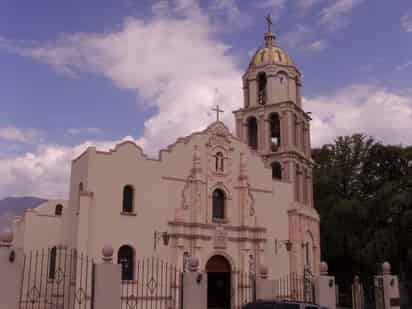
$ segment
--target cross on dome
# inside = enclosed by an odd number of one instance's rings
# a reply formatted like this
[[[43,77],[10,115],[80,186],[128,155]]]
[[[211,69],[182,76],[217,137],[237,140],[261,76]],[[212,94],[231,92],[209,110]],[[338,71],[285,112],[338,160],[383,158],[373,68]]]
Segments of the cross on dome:
[[[272,33],[271,28],[271,27],[273,23],[271,14],[269,13],[265,18],[265,19],[267,23],[267,27],[268,27],[267,31],[264,36],[265,42],[266,47],[273,46],[275,45],[275,35]]]
[[[266,20],[268,24],[268,33],[271,33],[271,27],[273,23],[272,21],[272,17],[270,13],[266,16]]]

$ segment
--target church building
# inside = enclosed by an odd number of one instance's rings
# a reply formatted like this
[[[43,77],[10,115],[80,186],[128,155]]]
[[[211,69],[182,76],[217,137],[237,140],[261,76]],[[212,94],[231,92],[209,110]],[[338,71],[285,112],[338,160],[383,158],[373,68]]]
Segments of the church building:
[[[301,74],[287,53],[277,45],[269,24],[268,30],[264,36],[264,46],[257,50],[242,78],[244,99],[233,113],[235,118],[235,133],[231,132],[219,119],[220,109],[216,108],[217,120],[202,131],[178,138],[176,142],[160,151],[158,159],[148,158],[141,147],[130,141],[122,142],[107,152],[90,147],[72,162],[69,199],[59,217],[58,237],[50,237],[48,245],[73,249],[98,261],[102,258],[101,249],[107,245],[113,246],[115,258],[123,267],[122,274],[123,280],[134,280],[136,260],[154,256],[170,262],[184,270],[188,256],[198,257],[201,271],[214,272],[222,269],[228,272],[247,272],[256,273],[261,266],[267,267],[269,277],[275,278],[291,273],[303,274],[305,269],[319,275],[320,258],[319,216],[313,205],[313,187],[310,139],[310,116],[302,109]],[[31,224],[32,233],[48,234],[47,225]],[[53,207],[49,207],[51,213],[56,211]]]

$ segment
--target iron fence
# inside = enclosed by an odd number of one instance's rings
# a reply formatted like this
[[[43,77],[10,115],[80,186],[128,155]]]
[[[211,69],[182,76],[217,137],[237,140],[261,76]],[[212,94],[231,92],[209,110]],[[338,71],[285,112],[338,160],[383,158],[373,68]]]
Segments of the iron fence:
[[[241,272],[236,272],[232,273],[232,299],[235,303],[234,304],[235,308],[242,308],[246,303],[252,302],[256,300],[256,283],[255,276],[251,273],[247,272],[243,272],[239,271]]]
[[[174,265],[166,262],[157,258],[152,257],[137,261],[135,265],[134,278],[131,280],[123,280],[121,290],[121,309],[182,309],[182,272]]]
[[[54,247],[50,249],[34,250],[24,255],[22,278],[19,305],[19,309],[93,309],[93,278],[94,264],[92,259],[85,255],[78,255],[76,250],[69,249],[62,247]]]
[[[289,301],[311,303],[315,303],[314,288],[312,277],[302,276],[295,273],[291,273],[291,274],[275,279],[274,284],[275,293],[275,298],[281,300],[285,300]]]

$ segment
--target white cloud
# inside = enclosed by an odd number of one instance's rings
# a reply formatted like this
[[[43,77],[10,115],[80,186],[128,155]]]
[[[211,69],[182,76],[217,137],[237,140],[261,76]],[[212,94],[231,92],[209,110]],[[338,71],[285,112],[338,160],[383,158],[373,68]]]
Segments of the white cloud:
[[[117,141],[88,141],[76,146],[49,145],[45,144],[39,145],[35,151],[12,157],[0,157],[0,189],[0,199],[6,196],[32,195],[47,198],[68,198],[69,180],[71,161],[90,146],[94,146],[101,150],[108,150],[114,147],[115,144],[121,142],[121,139]],[[122,140],[134,140],[130,137],[126,137]]]
[[[334,3],[326,7],[321,10],[320,23],[327,25],[333,30],[341,27],[348,24],[349,22],[346,16],[349,13],[357,6],[365,0],[335,0]]]
[[[308,9],[321,2],[325,0],[299,0],[299,6],[304,9]]]
[[[408,68],[408,67],[412,66],[412,61],[409,61],[407,62],[397,66],[395,69],[397,70],[395,71],[402,71]]]
[[[307,41],[308,38],[312,32],[310,28],[308,26],[300,24],[297,24],[295,28],[291,30],[284,35],[282,37],[282,42],[285,42],[286,45],[291,48],[295,48],[303,44],[303,42]]]
[[[318,40],[313,42],[308,45],[308,49],[314,51],[319,51],[323,50],[327,48],[327,44],[326,41],[322,40]]]
[[[358,132],[372,135],[376,139],[388,144],[412,144],[412,135],[410,131],[412,120],[412,96],[407,96],[399,94],[377,86],[366,85],[362,86],[352,86],[344,89],[333,95],[317,97],[304,100],[304,108],[312,113],[313,120],[311,124],[312,144],[315,146],[319,146],[325,143],[332,142],[336,136],[343,135],[350,135]]]
[[[289,0],[265,0],[261,1],[257,1],[256,6],[264,9],[270,9],[270,13],[272,17],[274,20],[278,19],[281,15],[288,1]]]
[[[5,127],[0,127],[0,140],[5,140],[14,142],[27,143],[33,142],[35,139],[39,137],[40,133],[38,130],[30,129],[20,129],[13,126],[9,126]]]
[[[406,32],[412,32],[412,15],[406,14],[401,17],[401,24],[403,28]]]
[[[89,72],[111,79],[118,87],[136,92],[146,102],[157,109],[158,113],[146,121],[144,134],[139,140],[149,152],[173,141],[176,137],[188,134],[192,129],[202,129],[214,119],[206,114],[215,103],[214,89],[218,88],[222,97],[221,103],[223,108],[228,111],[240,107],[241,101],[241,72],[235,65],[234,59],[227,54],[230,47],[215,39],[214,28],[193,1],[181,0],[176,2],[173,11],[179,13],[179,18],[171,16],[160,16],[148,21],[132,18],[127,20],[120,31],[109,33],[82,33],[67,35],[54,42],[30,48],[15,47],[15,52],[48,63],[59,72],[74,74]],[[232,115],[228,112],[223,119],[231,126],[233,125]]]
[[[68,133],[73,135],[85,133],[92,134],[100,134],[104,132],[101,129],[92,127],[87,127],[89,128],[72,128],[67,130]]]

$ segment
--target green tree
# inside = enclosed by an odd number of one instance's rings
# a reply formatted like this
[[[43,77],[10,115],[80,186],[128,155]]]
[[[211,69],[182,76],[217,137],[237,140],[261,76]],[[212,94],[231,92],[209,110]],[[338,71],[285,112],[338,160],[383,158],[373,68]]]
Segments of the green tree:
[[[392,146],[387,146],[377,142],[371,137],[361,134],[355,134],[351,136],[338,137],[333,144],[325,145],[311,152],[316,164],[314,171],[314,187],[315,205],[319,212],[321,220],[322,259],[328,261],[331,270],[336,276],[339,283],[349,284],[355,275],[369,277],[376,273],[376,266],[385,260],[389,260],[393,266],[394,271],[407,275],[412,268],[412,147]]]

